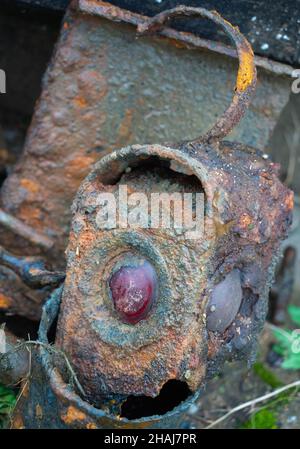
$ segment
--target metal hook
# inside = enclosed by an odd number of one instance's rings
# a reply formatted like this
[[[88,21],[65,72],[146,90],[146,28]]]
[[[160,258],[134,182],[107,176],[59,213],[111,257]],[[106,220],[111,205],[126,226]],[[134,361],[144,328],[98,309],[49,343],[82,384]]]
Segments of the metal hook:
[[[197,8],[182,6],[164,11],[151,18],[144,23],[138,25],[138,33],[142,34],[154,31],[158,33],[165,23],[172,18],[199,16],[209,19],[221,26],[234,43],[236,47],[239,60],[239,67],[236,80],[235,92],[231,103],[224,113],[207,133],[191,141],[191,145],[206,142],[218,141],[224,138],[239,122],[245,113],[248,107],[256,85],[256,71],[252,47],[245,37],[241,34],[238,28],[232,25],[224,19],[215,11],[209,11],[203,8]]]

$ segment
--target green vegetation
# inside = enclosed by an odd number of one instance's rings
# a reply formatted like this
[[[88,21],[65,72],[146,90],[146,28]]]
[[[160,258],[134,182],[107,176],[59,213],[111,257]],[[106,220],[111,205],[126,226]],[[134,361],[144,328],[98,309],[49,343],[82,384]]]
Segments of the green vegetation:
[[[245,429],[274,429],[278,428],[278,413],[281,407],[289,403],[298,389],[294,388],[290,390],[283,392],[271,400],[267,401],[263,407],[253,412],[248,419],[241,427]],[[277,341],[274,350],[283,357],[282,368],[293,370],[300,370],[300,329],[292,330],[273,327],[273,331]],[[270,370],[261,362],[256,362],[253,367],[254,372],[262,381],[273,389],[281,388],[285,384]],[[300,327],[300,307],[294,306],[289,306],[288,310],[290,318],[295,325]]]
[[[283,406],[287,405],[294,397],[297,392],[297,388],[295,387],[283,392],[282,392],[275,397],[267,401],[260,409],[253,412],[250,417],[246,422],[242,424],[241,428],[254,429],[276,429],[278,424],[278,415]]]
[[[243,424],[242,428],[247,429],[276,429],[278,428],[277,423],[277,419],[276,414],[272,411],[265,408],[261,410],[252,414],[249,420],[248,420]]]
[[[258,375],[264,383],[275,389],[280,387],[284,385],[284,383],[271,371],[267,368],[265,366],[262,362],[258,362],[254,364],[253,369],[256,375]]]
[[[292,305],[290,305],[288,309],[289,313],[290,316],[292,320],[295,324],[300,325],[300,307]]]
[[[274,346],[274,350],[283,357],[282,368],[286,369],[295,370],[300,370],[300,329],[295,330],[291,330],[276,328],[273,331],[275,336],[277,340],[277,344]],[[289,314],[291,319],[296,325],[300,326],[300,307],[294,306],[289,306]]]
[[[15,404],[16,398],[16,396],[14,392],[10,389],[0,384],[0,428],[3,427],[3,426]]]

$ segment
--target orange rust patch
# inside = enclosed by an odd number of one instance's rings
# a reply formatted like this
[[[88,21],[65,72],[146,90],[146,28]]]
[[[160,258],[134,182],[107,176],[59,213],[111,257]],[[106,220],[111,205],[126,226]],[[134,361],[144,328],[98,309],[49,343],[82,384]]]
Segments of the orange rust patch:
[[[90,156],[86,156],[78,155],[76,158],[76,156],[67,163],[65,171],[66,175],[66,176],[70,176],[73,178],[77,179],[77,178],[81,180],[86,174],[91,165],[94,163],[94,158]]]
[[[12,303],[12,299],[5,295],[0,293],[0,308],[2,309],[6,309],[10,307]]]
[[[66,424],[71,424],[75,421],[82,421],[86,419],[86,414],[81,411],[75,407],[73,406],[69,406],[65,415],[62,415],[61,418],[65,423]]]
[[[73,101],[74,101],[75,105],[80,108],[84,108],[87,107],[88,104],[85,98],[81,96],[76,96],[78,97],[75,97]]]
[[[20,182],[20,185],[27,190],[32,193],[37,193],[40,189],[40,187],[36,182],[26,178],[22,178]]]
[[[289,191],[289,193],[286,198],[285,201],[286,207],[287,205],[288,210],[293,210],[294,206],[294,195],[292,191]]]
[[[238,72],[236,87],[237,91],[244,92],[248,87],[254,80],[254,75],[255,71],[253,63],[253,52],[250,46],[246,49],[242,49],[240,54],[240,58],[241,62]]]
[[[18,218],[31,225],[32,226],[38,226],[38,228],[40,224],[41,210],[28,204],[24,204],[20,210],[19,216]]]
[[[95,234],[90,230],[86,230],[81,234],[76,246],[79,247],[79,255],[84,252],[86,248],[88,248],[92,245],[96,238]]]
[[[246,214],[243,214],[241,217],[239,223],[240,221],[240,226],[243,228],[248,228],[248,226],[252,224],[253,221],[252,217]]]
[[[87,424],[86,427],[88,429],[97,429],[97,426],[93,423],[91,422]]]

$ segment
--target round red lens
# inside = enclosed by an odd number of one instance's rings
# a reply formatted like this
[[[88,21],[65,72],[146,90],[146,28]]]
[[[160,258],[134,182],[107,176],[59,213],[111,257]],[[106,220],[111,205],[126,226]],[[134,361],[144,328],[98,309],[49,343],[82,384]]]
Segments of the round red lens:
[[[110,278],[109,283],[111,294],[115,309],[123,321],[128,324],[135,324],[141,320],[146,318],[155,300],[157,288],[157,278],[156,273],[152,265],[147,261],[142,261],[135,266],[125,265],[119,268]]]

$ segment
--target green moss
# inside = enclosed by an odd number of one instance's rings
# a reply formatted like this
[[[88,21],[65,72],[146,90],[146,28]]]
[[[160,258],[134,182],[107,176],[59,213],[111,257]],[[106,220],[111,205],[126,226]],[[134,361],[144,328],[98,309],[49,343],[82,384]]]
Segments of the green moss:
[[[243,424],[242,428],[247,429],[276,429],[278,428],[277,423],[277,419],[276,414],[272,411],[267,409],[263,409],[251,415],[250,419]]]
[[[274,429],[278,428],[277,420],[278,412],[282,407],[290,402],[294,396],[296,389],[291,389],[281,393],[268,401],[264,405],[259,411],[252,413],[247,421],[241,425],[241,428],[246,429]],[[273,372],[266,368],[264,364],[260,362],[254,363],[253,369],[256,375],[265,383],[273,389],[281,388],[284,384]]]
[[[253,369],[256,375],[259,376],[262,381],[268,385],[273,388],[278,388],[284,385],[282,381],[273,373],[268,369],[267,369],[263,363],[259,362],[258,362],[254,364]]]

